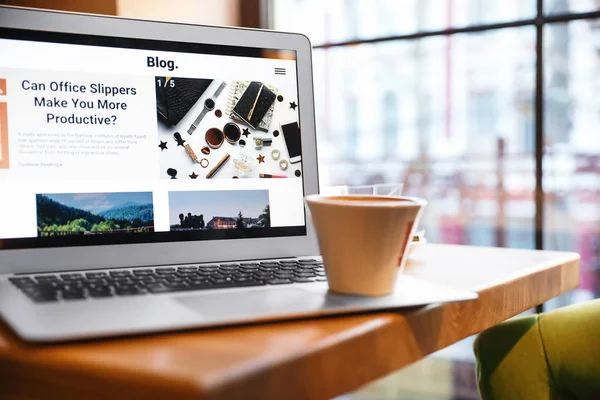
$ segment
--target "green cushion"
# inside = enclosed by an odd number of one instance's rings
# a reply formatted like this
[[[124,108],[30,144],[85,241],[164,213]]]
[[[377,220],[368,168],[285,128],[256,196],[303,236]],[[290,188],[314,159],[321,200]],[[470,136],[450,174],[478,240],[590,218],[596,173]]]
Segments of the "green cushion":
[[[600,299],[586,303],[570,306],[548,313],[512,319],[487,330],[481,333],[475,343],[475,352],[477,360],[477,373],[480,395],[483,400],[525,400],[536,399],[545,400],[574,399],[581,400],[600,399]]]

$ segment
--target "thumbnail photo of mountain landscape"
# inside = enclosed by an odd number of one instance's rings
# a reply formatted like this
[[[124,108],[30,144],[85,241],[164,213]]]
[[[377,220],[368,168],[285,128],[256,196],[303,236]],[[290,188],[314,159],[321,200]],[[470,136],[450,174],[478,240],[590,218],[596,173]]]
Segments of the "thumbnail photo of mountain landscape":
[[[36,199],[38,236],[91,235],[104,234],[154,232],[154,220],[152,196],[152,192],[121,192],[119,193],[79,193],[57,194],[37,194]]]

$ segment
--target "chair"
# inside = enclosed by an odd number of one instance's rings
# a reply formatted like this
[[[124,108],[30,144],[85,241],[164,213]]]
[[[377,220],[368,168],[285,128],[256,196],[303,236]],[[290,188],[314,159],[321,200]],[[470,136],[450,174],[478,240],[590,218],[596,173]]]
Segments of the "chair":
[[[474,348],[477,361],[477,377],[480,395],[483,400],[576,400],[600,399],[600,299],[566,307],[548,313],[516,318],[502,323],[481,333],[475,343]]]

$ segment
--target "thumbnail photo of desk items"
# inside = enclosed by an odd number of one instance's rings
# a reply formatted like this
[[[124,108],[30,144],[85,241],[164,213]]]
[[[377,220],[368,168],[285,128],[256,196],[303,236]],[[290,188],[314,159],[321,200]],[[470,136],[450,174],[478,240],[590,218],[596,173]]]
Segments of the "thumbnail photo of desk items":
[[[275,86],[258,81],[227,81],[206,79],[167,77],[155,77],[158,120],[158,148],[160,163],[160,177],[164,179],[249,179],[290,178],[301,177],[301,144],[295,98],[284,104],[284,95]]]

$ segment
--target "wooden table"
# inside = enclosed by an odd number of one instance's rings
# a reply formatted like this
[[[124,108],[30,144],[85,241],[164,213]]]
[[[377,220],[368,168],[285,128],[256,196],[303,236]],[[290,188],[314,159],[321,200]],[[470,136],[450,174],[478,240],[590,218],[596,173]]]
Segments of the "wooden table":
[[[425,245],[415,250],[406,268],[406,273],[438,283],[477,291],[481,297],[473,301],[387,312],[210,330],[52,346],[36,346],[22,343],[4,326],[0,325],[0,399],[119,399],[267,399],[328,398],[348,392],[532,307],[577,287],[579,283],[579,256],[571,253],[440,245]]]

